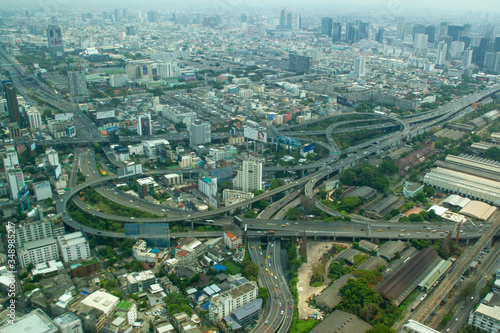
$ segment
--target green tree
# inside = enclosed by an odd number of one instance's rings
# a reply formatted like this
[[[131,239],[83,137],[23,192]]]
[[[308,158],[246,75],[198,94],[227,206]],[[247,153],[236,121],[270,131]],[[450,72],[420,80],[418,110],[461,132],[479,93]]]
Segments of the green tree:
[[[486,150],[484,154],[484,157],[497,161],[500,161],[500,148],[496,147],[491,147]]]
[[[261,287],[260,286],[258,290],[258,294],[257,298],[260,298],[264,300],[264,301],[267,300],[268,297],[268,295],[269,297],[267,288]]]

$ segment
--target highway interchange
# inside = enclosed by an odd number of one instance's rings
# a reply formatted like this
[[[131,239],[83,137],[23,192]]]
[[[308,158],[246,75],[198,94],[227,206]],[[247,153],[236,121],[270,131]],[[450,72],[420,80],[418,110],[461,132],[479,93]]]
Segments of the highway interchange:
[[[36,92],[40,99],[50,100],[51,104],[64,111],[73,113],[77,134],[76,138],[66,139],[66,143],[75,144],[75,155],[70,182],[71,191],[67,191],[57,199],[56,211],[62,214],[64,223],[73,228],[94,235],[121,238],[126,237],[124,233],[98,230],[80,224],[72,219],[66,209],[69,200],[74,200],[78,207],[95,216],[125,223],[135,222],[131,218],[105,214],[91,208],[74,196],[86,187],[94,187],[101,195],[120,204],[145,210],[160,216],[156,218],[141,219],[141,222],[166,222],[187,221],[204,224],[206,219],[261,200],[269,200],[275,194],[285,192],[285,197],[272,204],[255,219],[243,219],[246,225],[250,256],[260,267],[259,282],[269,290],[269,301],[265,312],[253,332],[285,332],[289,329],[293,315],[293,300],[283,273],[280,258],[280,237],[300,236],[304,231],[307,237],[367,239],[380,238],[388,239],[441,238],[456,232],[455,225],[442,223],[440,227],[432,224],[414,225],[359,221],[352,223],[329,223],[310,221],[283,221],[284,212],[290,207],[299,204],[298,195],[303,192],[306,197],[313,198],[317,186],[325,179],[380,153],[459,115],[471,111],[470,105],[500,90],[498,85],[481,92],[459,99],[437,110],[415,117],[404,119],[380,115],[390,121],[382,126],[401,128],[401,130],[341,151],[333,140],[332,135],[343,123],[332,124],[326,130],[311,134],[318,135],[326,134],[329,153],[327,157],[312,164],[295,167],[267,167],[264,171],[307,171],[312,172],[297,180],[236,205],[212,211],[197,213],[168,212],[168,216],[164,218],[165,208],[127,195],[107,185],[118,178],[114,175],[102,177],[96,167],[93,149],[84,145],[93,142],[105,143],[107,139],[102,136],[90,119],[72,104],[66,101],[35,77],[31,77],[41,88]],[[498,230],[498,223],[483,229],[464,225],[460,238],[480,238],[476,245],[458,259],[448,283],[440,285],[426,300],[429,304],[435,304],[444,297],[456,280],[463,274],[463,270]],[[7,65],[16,88],[31,102],[30,93],[23,87],[21,66],[13,64],[4,52],[0,51],[1,61]],[[148,137],[127,137],[131,142],[154,138],[164,138],[170,141],[187,140],[186,134],[177,134]],[[211,232],[201,232],[177,233],[173,236],[216,237],[221,235],[221,231]],[[414,314],[413,319],[424,321],[435,307],[422,307]],[[306,136],[305,130],[290,131],[303,126],[289,127],[290,132],[272,133],[287,136]],[[76,186],[76,174],[79,166],[87,181]],[[343,128],[339,131],[373,129],[374,125]],[[229,217],[216,220],[218,226],[233,222]],[[336,214],[325,207],[315,200],[315,205],[330,214]],[[226,134],[214,134],[214,139],[224,139]],[[267,244],[261,242],[261,236],[269,236]],[[154,170],[155,175],[166,170]],[[191,174],[194,170],[180,170]],[[145,174],[151,174],[149,170],[145,170]],[[56,140],[50,143],[62,143]]]

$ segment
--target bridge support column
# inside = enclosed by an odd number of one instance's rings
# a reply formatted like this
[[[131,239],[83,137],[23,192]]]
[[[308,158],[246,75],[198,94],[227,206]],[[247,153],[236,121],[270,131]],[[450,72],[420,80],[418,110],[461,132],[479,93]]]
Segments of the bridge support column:
[[[439,304],[439,302],[434,309],[432,313],[434,315],[438,314],[439,308],[440,307]]]
[[[191,223],[191,230],[194,230],[194,221],[192,218]]]

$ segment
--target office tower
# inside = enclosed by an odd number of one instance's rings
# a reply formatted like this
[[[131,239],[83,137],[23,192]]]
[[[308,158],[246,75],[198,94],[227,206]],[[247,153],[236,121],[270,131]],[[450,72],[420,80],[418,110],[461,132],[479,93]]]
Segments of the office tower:
[[[121,13],[119,9],[115,9],[114,12],[114,20],[115,22],[119,22],[121,18]]]
[[[326,35],[330,37],[332,36],[333,23],[333,19],[332,18],[324,17],[322,18],[321,29],[321,33],[322,35]]]
[[[365,74],[365,59],[362,57],[360,57],[356,59],[354,65],[354,73],[358,78],[364,76]]]
[[[491,47],[492,40],[489,38],[481,38],[479,45],[479,46],[474,49],[473,61],[476,66],[482,67],[484,63],[486,53],[490,51]]]
[[[22,170],[21,170],[18,165],[17,167],[13,167],[5,170],[11,196],[12,199],[18,199],[19,197],[18,195],[20,191],[24,188],[25,184],[24,176]]]
[[[384,32],[385,32],[384,28],[379,28],[377,32],[376,37],[375,39],[378,43],[383,44],[384,38]]]
[[[448,26],[447,22],[442,22],[440,25],[438,35],[439,38],[448,34]]]
[[[464,42],[465,46],[464,44],[464,49],[467,49],[473,46],[473,44],[472,46],[473,39],[472,37],[464,36],[462,37],[461,37],[460,41]]]
[[[83,235],[81,231],[63,235],[58,237],[58,242],[60,251],[64,262],[70,262],[78,260],[84,260],[90,257],[90,251],[89,244]]]
[[[9,115],[10,122],[14,122],[17,123],[21,128],[22,124],[22,120],[21,115],[19,110],[19,106],[17,98],[17,91],[13,83],[8,82],[4,86],[5,97],[7,102],[7,107]]]
[[[404,39],[403,38],[403,23],[399,22],[401,23],[397,23],[396,32],[396,38],[400,40]]]
[[[47,34],[48,48],[51,59],[58,59],[58,57],[64,56],[64,52],[62,34],[62,30],[60,26],[54,25],[50,25],[46,27]]]
[[[369,32],[370,24],[367,22],[359,22],[358,26],[359,32],[359,40],[366,39],[369,37]]]
[[[122,17],[124,20],[128,20],[128,13],[127,9],[123,9],[122,12]]]
[[[289,67],[291,71],[299,73],[310,74],[312,71],[312,57],[299,55],[295,54],[289,54]]]
[[[147,20],[152,23],[156,23],[159,22],[159,13],[157,11],[151,10],[147,12]]]
[[[415,38],[416,35],[419,34],[425,34],[426,27],[424,26],[426,25],[418,24],[414,24],[412,28],[412,36]]]
[[[444,41],[440,41],[438,45],[436,57],[436,65],[444,65],[445,60],[446,58],[447,49],[447,45]]]
[[[433,44],[435,42],[436,32],[436,27],[431,25],[430,25],[425,28],[425,34],[428,35],[428,42]]]
[[[151,113],[146,113],[141,115],[137,116],[137,132],[139,136],[145,136],[152,135]]]
[[[468,67],[469,67],[472,65],[473,53],[474,52],[473,49],[469,48],[468,49],[464,51],[463,56],[463,66]]]
[[[454,41],[451,43],[450,54],[452,59],[461,59],[464,51],[465,49],[465,43],[460,41]]]
[[[413,48],[417,50],[418,52],[422,52],[422,51],[427,49],[428,40],[428,36],[426,34],[418,33],[415,36],[415,38],[413,44]]]
[[[447,35],[451,37],[452,37],[452,41],[459,41],[459,40],[462,36],[465,29],[465,27],[463,26],[449,25],[447,31]]]
[[[500,52],[500,37],[496,37],[494,42],[493,49],[494,52]]]
[[[87,84],[85,74],[83,71],[72,71],[67,73],[68,78],[69,92],[70,96],[87,96],[88,92],[87,91]]]
[[[337,42],[341,41],[342,33],[342,24],[340,23],[333,23],[332,36],[332,40],[333,42]]]
[[[291,27],[292,25],[292,12],[288,12],[287,15],[287,17],[286,26]]]
[[[281,26],[285,26],[286,24],[287,11],[286,8],[287,7],[283,8],[280,14],[280,18],[279,25]]]
[[[346,28],[346,42],[354,43],[360,40],[359,35],[359,30],[355,22],[348,22]]]
[[[31,128],[40,128],[41,126],[41,116],[37,108],[33,107],[29,107],[26,112],[26,116],[28,120],[29,126]]]
[[[211,141],[211,124],[208,122],[199,123],[201,122],[195,122],[194,124],[190,124],[189,128],[190,136],[190,144],[193,145],[198,145],[208,143],[212,142]]]
[[[136,34],[136,30],[135,26],[127,26],[126,29],[126,34],[129,36],[135,35]]]
[[[233,184],[234,188],[247,192],[255,190],[262,190],[262,163],[254,160],[244,160],[241,168],[238,172],[236,176],[233,180]]]

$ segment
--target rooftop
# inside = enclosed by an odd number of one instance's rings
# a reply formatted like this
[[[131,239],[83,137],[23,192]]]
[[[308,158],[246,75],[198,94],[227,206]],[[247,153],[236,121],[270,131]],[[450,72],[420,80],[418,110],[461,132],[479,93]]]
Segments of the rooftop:
[[[15,325],[11,325],[6,322],[0,324],[0,332],[5,333],[27,333],[25,332],[34,333],[55,333],[59,331],[55,324],[51,321],[49,317],[39,309],[35,309],[35,310],[28,314],[24,316],[17,317],[16,320]]]
[[[309,332],[314,333],[354,333],[352,332],[361,333],[368,331],[372,326],[367,323],[359,318],[355,315],[340,310],[336,310],[331,314],[312,330]]]

